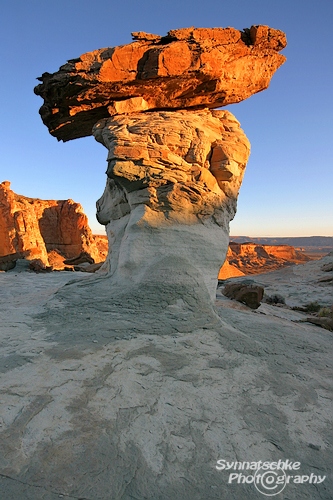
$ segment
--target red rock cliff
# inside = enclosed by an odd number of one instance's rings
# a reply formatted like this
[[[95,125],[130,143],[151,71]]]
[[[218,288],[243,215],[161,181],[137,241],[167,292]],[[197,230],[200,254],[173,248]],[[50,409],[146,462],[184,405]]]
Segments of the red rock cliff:
[[[0,184],[0,256],[22,252],[26,254],[26,258],[30,260],[36,258],[40,259],[47,265],[49,264],[48,253],[56,249],[66,258],[72,258],[77,256],[82,252],[87,252],[96,262],[100,261],[99,252],[88,224],[88,219],[84,213],[81,205],[71,200],[45,200],[30,198],[14,193],[10,188],[10,182],[6,181]]]

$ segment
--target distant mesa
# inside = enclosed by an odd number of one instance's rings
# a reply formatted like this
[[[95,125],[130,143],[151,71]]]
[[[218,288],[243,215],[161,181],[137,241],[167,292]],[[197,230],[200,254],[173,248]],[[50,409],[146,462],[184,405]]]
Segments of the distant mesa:
[[[207,108],[217,108],[239,102],[267,88],[274,73],[285,62],[285,57],[279,53],[286,45],[286,38],[283,31],[260,25],[242,31],[232,28],[188,28],[172,30],[164,37],[141,32],[132,33],[134,41],[127,45],[101,49],[86,53],[75,59],[71,59],[53,74],[45,73],[38,79],[43,83],[35,87],[35,93],[45,99],[40,111],[43,122],[57,139],[65,141],[91,135],[93,126],[98,120],[118,114],[157,110],[167,110]]]
[[[226,260],[219,272],[218,278],[221,280],[244,275],[275,271],[280,268],[288,265],[304,263],[312,259],[309,256],[289,245],[261,245],[257,243],[246,242],[242,244],[230,241]]]
[[[292,237],[260,237],[238,236],[232,236],[231,239],[234,243],[255,243],[261,245],[273,246],[286,245],[294,247],[299,250],[314,258],[320,258],[330,253],[333,249],[333,237],[324,236]]]

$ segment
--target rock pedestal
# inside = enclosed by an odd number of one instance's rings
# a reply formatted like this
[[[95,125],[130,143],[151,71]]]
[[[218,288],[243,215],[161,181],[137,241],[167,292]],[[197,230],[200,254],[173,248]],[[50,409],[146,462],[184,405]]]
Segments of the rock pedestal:
[[[124,288],[139,283],[146,285],[156,278],[161,286],[172,279],[192,287],[205,287],[214,301],[216,291],[217,275],[227,253],[229,234],[229,222],[236,212],[236,200],[250,150],[249,142],[232,114],[226,111],[197,111],[155,112],[118,116],[99,121],[93,129],[94,137],[108,149],[107,184],[103,195],[97,203],[97,217],[100,223],[105,224],[111,251],[108,258],[109,270],[114,285]]]
[[[229,221],[235,216],[237,196],[250,150],[249,143],[235,118],[228,111],[214,111],[220,107],[239,102],[267,88],[274,73],[286,60],[279,52],[286,46],[286,34],[273,28],[258,25],[242,31],[231,28],[188,28],[172,30],[165,36],[139,32],[132,33],[134,41],[127,45],[96,50],[69,61],[53,74],[45,73],[39,78],[40,82],[34,92],[45,100],[40,112],[43,122],[58,140],[67,141],[93,134],[108,150],[107,184],[103,195],[97,203],[97,219],[106,226],[109,243],[108,267],[110,296],[114,297],[121,292],[126,298],[141,288],[147,297],[161,301],[168,285],[171,290],[169,304],[192,295],[196,301],[215,299],[217,276],[226,256],[229,234]]]

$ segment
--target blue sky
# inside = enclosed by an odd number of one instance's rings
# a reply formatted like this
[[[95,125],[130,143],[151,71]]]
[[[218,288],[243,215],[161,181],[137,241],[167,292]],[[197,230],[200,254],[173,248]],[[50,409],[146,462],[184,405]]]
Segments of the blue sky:
[[[251,143],[252,151],[238,201],[238,211],[231,227],[231,235],[268,236],[333,235],[333,128],[332,124],[333,40],[332,32],[333,0],[235,0],[226,2],[222,0],[162,0],[122,0],[116,3],[109,0],[28,0],[3,1],[1,5],[0,34],[0,61],[1,67],[0,90],[0,130],[1,134],[0,181],[10,180],[14,191],[27,196],[48,199],[73,199],[82,204],[94,233],[103,233],[104,228],[95,221],[95,203],[104,190],[107,151],[91,137],[63,143],[50,136],[37,113],[43,101],[32,92],[42,72],[54,72],[69,59],[99,48],[131,43],[131,31],[143,31],[164,35],[171,29],[191,26],[248,28],[253,24],[264,24],[285,31],[289,45],[283,52],[288,60],[275,74],[268,89],[241,103],[227,107],[240,122]]]

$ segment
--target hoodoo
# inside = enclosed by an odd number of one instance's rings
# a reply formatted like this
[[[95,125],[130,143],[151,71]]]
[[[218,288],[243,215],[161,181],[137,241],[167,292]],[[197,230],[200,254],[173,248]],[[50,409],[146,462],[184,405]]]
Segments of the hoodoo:
[[[208,301],[214,300],[218,273],[228,250],[229,224],[236,211],[236,202],[250,150],[250,145],[238,122],[230,112],[214,109],[239,102],[268,87],[272,76],[286,59],[278,52],[286,46],[285,33],[265,26],[253,26],[242,31],[231,28],[191,28],[172,30],[164,37],[141,32],[133,33],[134,43],[118,47],[96,50],[69,61],[54,74],[44,73],[34,91],[45,99],[40,113],[44,123],[58,140],[66,141],[91,134],[108,149],[107,183],[104,193],[97,203],[97,219],[106,226],[109,243],[108,268],[112,290],[133,293],[133,286],[156,298],[156,292],[169,286],[173,291],[166,303],[174,304],[178,299],[204,294]]]

